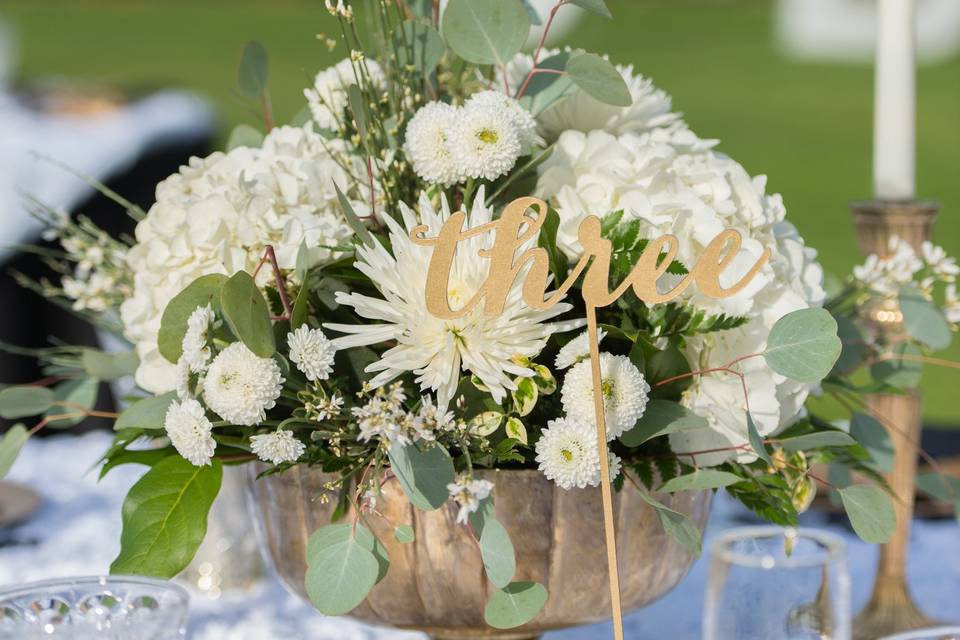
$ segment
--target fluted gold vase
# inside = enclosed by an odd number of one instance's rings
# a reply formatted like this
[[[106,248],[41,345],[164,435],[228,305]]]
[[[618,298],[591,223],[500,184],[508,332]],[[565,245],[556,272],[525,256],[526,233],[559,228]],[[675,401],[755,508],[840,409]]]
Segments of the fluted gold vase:
[[[534,470],[479,471],[480,476],[493,481],[497,518],[509,532],[515,546],[517,563],[516,581],[538,581],[547,587],[550,596],[544,610],[526,626],[510,630],[491,629],[483,622],[483,609],[493,587],[485,579],[477,542],[470,528],[455,523],[456,507],[451,503],[431,513],[413,509],[395,480],[387,481],[377,508],[386,518],[370,517],[370,527],[388,549],[391,565],[388,575],[350,616],[369,623],[425,632],[436,638],[517,640],[535,638],[545,631],[601,621],[611,616],[600,489],[562,490]],[[334,504],[318,500],[323,483],[334,477],[306,467],[299,467],[251,481],[251,494],[260,518],[259,533],[264,551],[285,583],[304,599],[305,551],[309,534],[329,522]],[[654,510],[643,501],[635,488],[628,485],[614,497],[623,612],[639,609],[669,591],[685,576],[695,558],[665,534]],[[658,494],[657,498],[669,507],[690,517],[702,532],[708,519],[711,491]],[[406,523],[414,528],[415,542],[400,545],[393,537],[393,527]]]

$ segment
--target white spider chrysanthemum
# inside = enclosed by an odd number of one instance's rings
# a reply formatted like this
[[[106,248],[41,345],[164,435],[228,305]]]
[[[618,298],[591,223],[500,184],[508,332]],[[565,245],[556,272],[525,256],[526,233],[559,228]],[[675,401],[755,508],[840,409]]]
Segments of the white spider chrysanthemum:
[[[459,506],[456,522],[460,524],[467,524],[470,513],[476,512],[481,501],[489,496],[494,487],[493,483],[487,480],[460,478],[455,482],[447,484],[450,497],[456,501]]]
[[[366,275],[382,293],[383,299],[356,293],[337,293],[336,301],[353,309],[361,317],[372,322],[361,324],[325,324],[325,328],[348,334],[332,341],[340,349],[395,341],[395,345],[382,354],[380,360],[369,365],[365,371],[377,374],[369,383],[376,388],[407,372],[414,372],[421,389],[436,391],[439,406],[445,410],[455,393],[462,371],[469,371],[480,379],[497,402],[502,401],[509,390],[516,389],[515,376],[531,377],[535,371],[516,363],[515,356],[532,357],[539,353],[552,333],[582,327],[583,321],[545,322],[572,309],[570,304],[560,303],[547,310],[530,309],[522,300],[522,275],[508,293],[502,314],[495,316],[485,315],[481,303],[462,317],[448,320],[436,318],[427,309],[424,294],[433,247],[415,244],[409,237],[409,232],[422,222],[435,236],[451,214],[445,198],[440,211],[436,210],[424,194],[419,202],[419,217],[401,202],[402,225],[387,215],[379,216],[390,232],[390,251],[380,243],[357,248],[356,268]],[[450,270],[447,296],[453,309],[461,307],[471,299],[487,279],[489,262],[478,257],[478,251],[489,248],[493,237],[484,233],[460,242]],[[482,187],[476,195],[465,225],[471,228],[491,221],[493,211],[483,205],[485,195]]]
[[[555,360],[555,365],[557,369],[565,369],[575,364],[582,359],[589,356],[589,336],[586,331],[571,340],[559,350]],[[598,345],[606,337],[606,333],[602,328],[598,328]]]
[[[293,432],[286,430],[279,430],[270,433],[250,436],[251,451],[261,460],[275,464],[297,461],[305,450],[304,444],[294,437]]]
[[[237,425],[253,426],[265,419],[266,411],[274,407],[282,389],[283,379],[279,366],[273,358],[260,358],[242,343],[238,342],[229,345],[214,358],[207,372],[203,387],[203,396],[208,407],[225,420]]]
[[[529,111],[522,107],[518,101],[503,93],[495,90],[487,90],[473,94],[466,102],[464,106],[468,110],[472,108],[491,109],[501,111],[508,116],[517,132],[522,154],[528,153],[538,137],[536,131],[537,123],[534,117]]]
[[[215,451],[216,443],[212,436],[212,424],[205,414],[205,410],[196,399],[186,399],[181,402],[173,401],[169,406],[165,415],[164,428],[173,446],[181,456],[196,466],[209,465]]]
[[[337,131],[343,126],[344,112],[348,103],[348,87],[353,84],[359,84],[356,71],[361,65],[365,65],[367,75],[374,88],[382,88],[385,84],[383,71],[376,61],[369,59],[354,61],[348,56],[335,65],[322,70],[315,76],[313,87],[303,90],[314,120],[320,128]]]
[[[331,342],[320,329],[315,329],[302,325],[294,331],[287,334],[290,361],[311,381],[326,380],[332,372],[336,350]]]
[[[589,423],[571,421],[567,417],[549,421],[536,445],[536,459],[540,471],[548,478],[564,489],[579,488],[590,486],[597,486],[600,478],[599,469],[600,464],[596,434],[592,427],[593,421]]]
[[[479,104],[474,104],[461,109],[452,131],[449,136],[449,147],[461,178],[493,180],[510,171],[514,166],[522,151],[519,131],[515,125],[512,116],[502,108]]]
[[[429,103],[418,110],[407,126],[405,135],[404,152],[418,176],[427,182],[449,186],[457,182],[460,176],[449,146],[449,137],[453,131],[458,115],[458,109],[448,104],[439,101]]]
[[[210,305],[196,308],[187,319],[187,329],[182,340],[182,359],[192,373],[201,373],[206,370],[211,358],[211,352],[209,344],[209,336],[210,328],[215,319],[214,313]]]
[[[650,388],[643,375],[628,357],[604,352],[600,354],[601,376],[601,386],[604,402],[604,416],[608,440],[612,440],[632,428],[644,413]],[[586,423],[592,427],[596,424],[595,415],[592,368],[590,359],[575,364],[566,374],[561,392],[562,405],[570,421]]]

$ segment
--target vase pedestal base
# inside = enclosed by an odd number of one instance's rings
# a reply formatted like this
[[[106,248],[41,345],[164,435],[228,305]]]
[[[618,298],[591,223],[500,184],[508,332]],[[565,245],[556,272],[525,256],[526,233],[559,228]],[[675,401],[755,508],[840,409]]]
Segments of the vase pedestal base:
[[[937,622],[928,618],[915,604],[903,580],[878,576],[872,596],[865,608],[856,616],[854,623],[854,640],[873,640],[893,634],[921,628],[936,626]]]

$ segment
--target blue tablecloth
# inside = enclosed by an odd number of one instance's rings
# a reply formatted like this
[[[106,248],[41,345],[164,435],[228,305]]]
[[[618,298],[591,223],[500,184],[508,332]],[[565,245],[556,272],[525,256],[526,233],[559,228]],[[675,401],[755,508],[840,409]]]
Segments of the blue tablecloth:
[[[110,440],[107,433],[93,433],[78,437],[68,436],[30,440],[8,479],[30,485],[44,494],[44,505],[35,517],[13,530],[3,531],[0,549],[0,585],[14,585],[38,579],[105,573],[118,548],[121,502],[128,488],[142,472],[142,467],[119,467],[98,484],[95,472],[89,471]],[[195,593],[191,607],[190,636],[191,640],[378,640],[423,639],[422,635],[372,628],[341,618],[325,618],[285,590],[274,578],[266,578],[249,591],[225,590],[216,601]],[[960,621],[960,527],[954,520],[916,521],[910,547],[910,582],[916,599],[930,616],[947,621]],[[626,636],[632,640],[682,640],[699,638],[708,562],[705,553],[684,581],[663,599],[626,618]],[[803,525],[830,529],[847,539],[855,609],[861,607],[869,596],[878,548],[859,541],[843,522],[813,513],[804,515]],[[730,527],[757,522],[746,511],[720,493],[714,505],[705,543],[706,550],[713,536]],[[613,637],[608,623],[546,634],[546,640],[580,640]]]

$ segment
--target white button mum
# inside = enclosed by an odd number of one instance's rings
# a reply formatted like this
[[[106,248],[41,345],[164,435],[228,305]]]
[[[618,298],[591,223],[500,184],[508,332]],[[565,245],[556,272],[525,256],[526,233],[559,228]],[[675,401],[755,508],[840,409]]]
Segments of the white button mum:
[[[302,325],[287,335],[290,359],[305,376],[311,381],[326,380],[332,372],[336,350],[332,343],[323,333],[320,329],[311,328],[306,325]]]
[[[280,430],[269,433],[250,436],[251,451],[262,460],[274,464],[297,461],[305,450],[304,444],[294,437],[293,432],[286,430]]]
[[[211,351],[209,345],[209,329],[216,318],[210,304],[203,307],[199,307],[192,312],[187,321],[187,329],[182,340],[182,354],[181,358],[190,372],[200,373],[206,370],[211,357]]]
[[[632,428],[644,413],[650,388],[643,375],[627,357],[604,352],[600,354],[601,376],[601,388],[604,402],[605,420],[608,440],[612,440]],[[592,429],[596,423],[591,360],[587,359],[579,362],[566,373],[561,393],[562,404],[569,420],[588,424]]]
[[[466,110],[474,109],[493,110],[500,111],[507,115],[517,132],[523,155],[529,153],[532,146],[538,139],[536,131],[537,123],[533,115],[516,100],[499,91],[493,90],[488,90],[476,93],[469,97],[464,106]]]
[[[212,424],[205,414],[205,410],[199,402],[193,399],[186,399],[181,402],[173,401],[169,406],[165,415],[164,428],[172,444],[180,455],[196,466],[209,465],[215,451],[216,443],[212,436]]]
[[[417,245],[409,237],[410,231],[422,222],[435,236],[451,214],[445,198],[438,212],[424,194],[419,202],[419,217],[404,204],[400,205],[403,227],[388,215],[380,216],[390,232],[391,252],[378,242],[372,247],[358,247],[356,267],[371,279],[383,295],[383,299],[356,293],[337,293],[335,301],[352,309],[368,322],[361,324],[325,324],[325,328],[348,334],[332,340],[338,349],[389,342],[396,342],[378,360],[367,367],[367,372],[376,374],[369,383],[376,388],[407,372],[414,372],[420,388],[437,392],[438,407],[445,410],[455,393],[462,371],[469,371],[480,379],[498,403],[504,399],[508,391],[516,388],[514,376],[534,376],[534,371],[515,362],[515,356],[533,357],[541,351],[552,333],[582,326],[582,320],[550,324],[545,322],[572,309],[569,303],[560,303],[547,310],[533,310],[522,301],[521,286],[514,286],[507,297],[503,312],[497,316],[486,316],[480,304],[463,317],[449,320],[435,318],[427,309],[424,294],[432,247]],[[492,245],[492,235],[475,235],[459,244],[451,269],[448,293],[452,308],[459,308],[472,298],[487,278],[490,263],[477,257],[477,252]],[[492,210],[484,206],[484,191],[481,187],[476,196],[465,225],[472,228],[492,221]]]
[[[493,180],[505,174],[513,168],[522,151],[521,134],[509,112],[492,105],[476,104],[464,106],[449,137],[450,149],[461,178]]]
[[[448,138],[453,131],[458,115],[458,109],[444,102],[431,102],[418,110],[407,126],[405,135],[404,152],[418,176],[427,182],[448,186],[457,182],[460,178],[459,172],[450,149]]]
[[[589,356],[589,336],[586,331],[571,340],[559,350],[555,360],[555,365],[557,369],[565,369],[576,363],[582,359]],[[598,327],[598,344],[605,338],[606,332],[602,329]]]
[[[597,444],[597,436],[592,426],[593,422],[574,422],[564,417],[550,421],[535,446],[539,471],[563,489],[580,488],[591,486],[597,486],[600,478],[599,467],[600,463]]]
[[[470,513],[476,512],[481,501],[489,496],[494,487],[492,482],[485,480],[459,477],[456,482],[447,485],[450,497],[458,503],[459,508],[456,520],[457,524],[467,524]]]
[[[203,396],[208,407],[225,420],[237,425],[253,426],[265,419],[266,411],[274,407],[282,388],[283,380],[278,364],[271,358],[260,358],[241,343],[237,342],[228,346],[213,359],[204,381]]]

